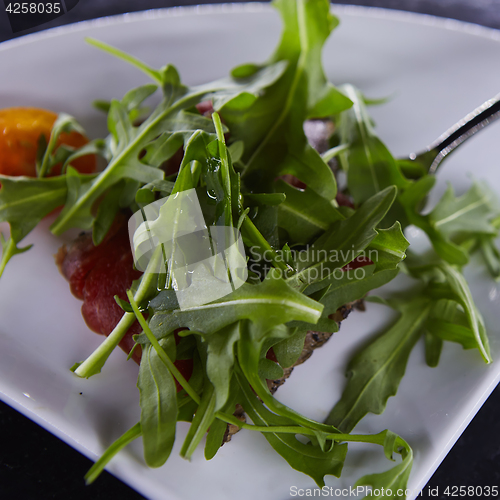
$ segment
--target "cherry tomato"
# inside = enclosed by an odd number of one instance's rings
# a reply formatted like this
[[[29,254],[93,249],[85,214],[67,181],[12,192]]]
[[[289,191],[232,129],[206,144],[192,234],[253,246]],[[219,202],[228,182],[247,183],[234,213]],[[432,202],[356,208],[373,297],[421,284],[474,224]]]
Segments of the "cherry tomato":
[[[0,174],[12,176],[36,176],[36,158],[39,138],[43,134],[48,142],[53,125],[57,118],[57,114],[43,109],[23,107],[0,109]],[[63,144],[78,148],[89,142],[86,136],[76,132],[61,134],[56,147]],[[89,155],[73,161],[72,165],[81,173],[93,173],[96,168],[96,161],[95,156]],[[61,165],[56,165],[50,175],[56,175],[60,173]]]

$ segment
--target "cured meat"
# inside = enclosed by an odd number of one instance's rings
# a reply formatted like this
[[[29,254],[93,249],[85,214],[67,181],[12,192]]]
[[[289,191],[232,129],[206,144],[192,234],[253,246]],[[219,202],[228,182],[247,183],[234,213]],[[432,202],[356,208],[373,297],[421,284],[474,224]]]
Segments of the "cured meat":
[[[82,314],[89,328],[95,332],[104,335],[109,335],[123,315],[123,311],[114,299],[115,294],[126,301],[126,290],[130,288],[133,281],[140,277],[141,273],[133,269],[133,259],[129,242],[125,217],[119,217],[115,223],[103,243],[97,247],[93,244],[91,235],[83,232],[69,247],[63,246],[56,256],[56,262],[61,272],[70,283],[70,290],[75,296],[83,301]],[[119,344],[125,352],[129,353],[134,344],[132,335],[140,333],[142,330],[136,321]],[[140,363],[141,350],[138,346],[133,353],[133,359]]]
[[[131,288],[133,281],[139,279],[142,273],[133,268],[133,257],[131,251],[125,216],[120,215],[116,220],[105,239],[98,247],[93,244],[91,235],[83,232],[69,247],[63,246],[56,256],[56,262],[61,272],[70,283],[70,290],[75,296],[83,301],[82,314],[88,327],[95,332],[106,336],[110,334],[123,315],[123,311],[113,298],[116,296],[127,301],[126,291]],[[128,354],[135,344],[132,336],[143,332],[139,324],[136,320],[118,345]],[[182,374],[189,380],[193,369],[192,359],[178,360],[174,363]],[[133,352],[132,359],[139,364],[141,357],[141,349],[138,345]],[[176,382],[178,392],[182,387]]]
[[[133,282],[141,277],[141,272],[134,270],[134,261],[130,245],[125,217],[120,214],[103,242],[97,247],[93,244],[91,234],[83,233],[68,247],[63,245],[56,256],[56,262],[63,276],[69,281],[71,293],[76,297],[83,300],[82,314],[88,327],[95,332],[106,336],[110,334],[123,316],[123,311],[114,298],[116,294],[120,299],[127,300],[127,290],[131,287]],[[128,354],[136,344],[131,336],[141,333],[142,329],[136,320],[118,345]],[[176,360],[175,364],[184,377],[189,379],[193,370],[193,361],[189,359]],[[141,361],[141,347],[137,346],[132,354],[132,358],[138,365]],[[183,388],[176,382],[178,392]]]

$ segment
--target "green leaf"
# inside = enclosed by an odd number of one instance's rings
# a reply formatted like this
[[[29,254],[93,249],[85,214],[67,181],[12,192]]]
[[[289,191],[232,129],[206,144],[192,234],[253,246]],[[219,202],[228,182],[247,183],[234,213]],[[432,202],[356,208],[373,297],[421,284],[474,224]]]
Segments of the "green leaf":
[[[305,444],[298,440],[294,434],[282,433],[267,433],[263,434],[271,445],[289,464],[292,468],[312,477],[319,487],[324,486],[324,475],[340,476],[347,451],[347,445],[335,445],[328,452],[324,452],[319,446],[315,446],[310,443]],[[256,425],[270,427],[296,425],[294,420],[272,413],[259,401],[246,381],[240,377],[240,385],[244,395],[243,406],[245,411]]]
[[[276,380],[282,378],[284,374],[283,370],[280,365],[275,362],[271,360],[266,358],[262,358],[259,363],[258,373],[260,377],[264,380]]]
[[[349,191],[357,204],[362,203],[380,191],[389,186],[394,185],[403,190],[409,185],[409,181],[402,174],[397,163],[387,148],[374,133],[371,122],[367,112],[363,97],[360,92],[351,85],[346,85],[341,88],[353,103],[352,108],[341,113],[339,126],[340,142],[344,144],[349,144],[349,149],[339,155],[340,164],[347,173]]]
[[[467,250],[453,242],[452,238],[458,235],[465,237],[477,236],[484,238],[490,235],[496,235],[497,231],[490,222],[496,213],[495,204],[491,194],[487,189],[475,183],[467,193],[460,197],[455,197],[453,189],[450,185],[447,190],[432,212],[424,216],[419,213],[420,206],[434,183],[430,176],[426,176],[418,181],[399,198],[405,209],[409,222],[424,230],[427,234],[435,250],[441,258],[451,264],[461,266],[467,264],[469,259]]]
[[[234,346],[239,338],[240,332],[240,321],[207,335],[202,335],[207,347],[207,354],[206,371],[207,375],[214,387],[216,400],[215,405],[215,411],[220,410],[226,403],[230,393],[229,391],[235,356],[234,355]]]
[[[94,139],[81,147],[73,151],[68,155],[64,158],[64,162],[61,171],[63,174],[67,172],[68,165],[69,167],[73,161],[79,158],[90,155],[97,155],[102,157],[107,161],[109,161],[112,155],[109,146],[109,141],[101,139]],[[58,150],[59,151],[63,146],[60,146]]]
[[[56,152],[58,139],[62,133],[69,133],[74,131],[84,135],[84,131],[74,118],[67,114],[61,113],[58,116],[52,127],[50,137],[40,165],[37,164],[37,177],[42,178],[50,173],[53,166],[60,162]]]
[[[123,180],[111,187],[99,205],[96,217],[93,222],[93,231],[92,233],[94,245],[99,245],[103,240],[111,227],[120,207],[120,201],[124,185],[127,180],[123,179]]]
[[[143,102],[143,101],[156,92],[157,88],[157,85],[151,84],[148,84],[135,88],[127,92],[124,96],[121,102],[125,107],[129,113],[138,108]]]
[[[297,331],[297,332],[273,345],[273,351],[279,363],[283,368],[287,368],[291,367],[295,364],[303,350],[305,341],[306,331]]]
[[[281,193],[245,193],[244,196],[245,206],[249,207],[258,206],[273,206],[282,204],[286,198],[286,194],[279,192]]]
[[[413,452],[409,445],[402,439],[398,437],[394,440],[394,434],[389,431],[384,431],[385,437],[384,449],[387,453],[392,446],[393,451],[401,454],[403,461],[391,469],[382,473],[366,475],[361,478],[355,483],[354,488],[361,486],[371,486],[374,493],[369,495],[369,498],[384,499],[391,498],[395,500],[401,499],[403,497],[397,492],[406,491],[409,477],[413,464]],[[388,495],[388,490],[392,493]]]
[[[309,243],[313,238],[318,236],[328,229],[333,223],[339,220],[343,220],[344,216],[334,207],[333,203],[318,195],[312,189],[308,189],[301,191],[291,186],[283,181],[276,182],[276,189],[285,195],[285,201],[278,206],[278,226],[287,231],[288,241],[291,245],[297,243],[305,244]]]
[[[137,385],[140,391],[141,421],[144,449],[144,454],[147,465],[151,467],[159,467],[165,463],[171,452],[174,443],[177,418],[177,392],[175,382],[171,374],[160,358],[152,345],[143,346],[143,350]],[[160,346],[164,348],[169,340],[160,340]]]
[[[84,40],[88,43],[118,58],[123,60],[136,67],[142,71],[151,78],[159,83],[162,83],[162,77],[159,71],[153,69],[135,57],[105,43],[87,36]]]
[[[130,122],[128,105],[133,98],[126,95],[123,101],[112,100],[108,117],[108,127],[111,133],[110,150],[112,155],[106,169],[83,189],[78,184],[74,185],[64,209],[51,228],[53,234],[59,234],[69,228],[77,226],[90,227],[93,221],[92,206],[104,192],[124,178],[133,179],[142,183],[150,183],[164,178],[164,172],[157,168],[164,157],[164,151],[151,165],[147,165],[141,156],[148,145],[156,140],[166,142],[165,134],[176,134],[182,132],[183,137],[192,137],[198,130],[199,123],[207,124],[207,120],[195,113],[186,113],[182,110],[194,104],[202,97],[195,93],[186,95],[171,89],[172,94],[166,95],[163,101],[143,123],[136,127]],[[177,85],[175,75],[171,74],[171,82],[167,85]],[[173,103],[171,99],[181,99]],[[191,126],[191,134],[187,131]]]
[[[211,425],[207,435],[207,438],[204,452],[206,460],[211,460],[219,450],[223,444],[223,439],[227,429],[227,423],[224,421],[216,418]],[[235,376],[232,376],[230,380],[229,398],[221,409],[221,412],[231,415],[234,413],[237,402],[241,400],[239,385]]]
[[[17,247],[16,243],[11,236],[6,241],[2,233],[0,233],[0,243],[2,247],[2,256],[0,262],[0,278],[4,271],[7,264],[13,256],[23,253],[31,249],[33,245],[29,245],[25,247],[21,248]]]
[[[376,266],[376,271],[388,270],[397,268],[400,262],[406,258],[405,252],[409,245],[409,243],[404,236],[399,222],[395,222],[391,228],[387,229],[379,229],[377,235],[368,247],[368,254]]]
[[[310,249],[306,250],[306,258],[299,258],[301,269],[287,280],[291,286],[302,290],[316,281],[322,281],[331,273],[349,263],[371,243],[377,235],[375,228],[385,215],[394,201],[397,190],[393,187],[388,187],[368,200],[350,217],[333,225],[331,229],[318,239]]]
[[[180,452],[180,456],[189,460],[202,438],[205,437],[207,431],[214,421],[215,417],[215,394],[212,384],[207,380],[206,380],[200,402]]]
[[[482,256],[492,277],[498,281],[500,278],[500,253],[495,243],[495,237],[485,236],[479,237],[479,244]]]
[[[277,273],[270,272],[262,283],[255,285],[245,284],[230,294],[209,304],[191,307],[183,310],[167,310],[166,293],[160,292],[158,296],[149,303],[154,313],[149,325],[159,339],[181,326],[207,334],[213,333],[241,319],[249,319],[260,325],[272,326],[281,324],[294,319],[304,320],[313,323],[319,319],[322,309],[321,305],[289,287]]]
[[[135,198],[136,203],[144,206],[148,204],[153,202],[155,199],[154,193],[159,193],[163,197],[170,195],[173,190],[174,183],[169,181],[163,180],[158,180],[147,184],[138,189]]]
[[[453,325],[458,313],[456,302],[444,299],[445,300],[437,300],[432,307],[430,313],[429,317],[426,323],[425,344],[426,361],[429,367],[435,367],[438,365],[443,345],[443,334],[439,331],[443,328],[443,324],[448,325]],[[474,340],[471,331],[471,340]]]
[[[365,297],[367,293],[389,282],[398,275],[398,269],[390,269],[376,272],[376,266],[373,265],[360,268],[356,270],[343,271],[339,278],[336,273],[331,277],[323,282],[318,283],[317,285],[324,285],[328,284],[327,292],[319,301],[324,307],[321,317],[316,325],[292,322],[288,325],[298,326],[301,330],[309,330],[313,329],[317,331],[334,333],[338,330],[338,326],[335,320],[331,318],[340,307]],[[310,289],[308,288],[305,293],[310,294]],[[314,284],[311,288],[314,291]]]
[[[329,116],[349,107],[352,102],[326,81],[321,64],[321,53],[323,45],[338,21],[330,13],[328,2],[323,0],[313,2],[300,0],[292,1],[277,0],[274,4],[280,12],[285,24],[280,44],[270,60],[271,64],[282,61],[287,62],[287,67],[282,77],[262,94],[244,114],[237,110],[221,108],[221,113],[236,140],[244,140],[245,150],[242,160],[245,166],[243,180],[251,189],[261,192],[271,186],[276,177],[286,174],[294,175],[321,196],[330,201],[334,199],[336,192],[335,180],[330,169],[321,158],[308,144],[302,127],[305,120],[313,115],[318,118]]]
[[[11,229],[11,235],[16,242],[20,242],[43,218],[59,206],[63,205],[66,200],[68,190],[66,176],[59,176],[47,178],[11,177],[0,175],[0,222],[9,222]],[[79,174],[75,170],[74,174],[83,184],[90,181],[96,176]]]
[[[476,348],[477,344],[472,331],[468,326],[454,323],[440,319],[435,318],[426,324],[426,327],[429,333],[442,340],[452,341],[461,344],[464,349],[469,349]]]
[[[462,266],[468,263],[469,258],[467,252],[462,248],[454,243],[434,225],[430,218],[430,214],[423,216],[420,212],[427,196],[429,192],[435,184],[435,180],[434,176],[427,175],[414,183],[403,193],[399,196],[399,200],[404,209],[409,223],[414,225],[425,231],[431,242],[437,254],[443,259],[450,263]]]
[[[291,336],[291,330],[287,328],[269,328],[246,320],[242,325],[240,336],[237,346],[238,350],[237,352],[239,365],[235,365],[235,372],[240,381],[240,387],[243,375],[257,395],[268,408],[271,411],[283,417],[287,417],[296,423],[317,431],[329,433],[329,434],[339,432],[336,428],[332,426],[318,423],[298,413],[291,408],[279,402],[272,396],[266,383],[259,375],[259,367],[262,356],[268,350],[264,348],[266,343],[274,344],[277,340]]]
[[[192,136],[195,131],[201,131],[210,135],[210,140],[215,139],[215,129],[212,120],[196,113],[182,110],[179,113],[174,121],[173,119],[168,125],[168,132],[164,132],[156,139],[149,144],[144,148],[145,154],[141,161],[146,164],[156,167],[160,167],[163,163],[174,155]]]
[[[425,354],[426,362],[429,367],[435,367],[438,365],[443,345],[443,340],[436,335],[432,335],[432,331],[425,331]]]
[[[142,431],[140,423],[136,423],[132,428],[127,431],[111,445],[107,449],[99,459],[93,465],[86,474],[84,478],[87,486],[93,483],[104,469],[105,467],[115,455],[131,442],[141,436]]]
[[[491,225],[489,221],[494,215],[492,201],[489,193],[482,189],[479,184],[474,183],[468,192],[459,197],[455,197],[453,188],[450,184],[445,193],[436,206],[429,215],[428,219],[431,225],[445,236],[449,236],[456,233],[469,233],[496,234],[496,229]]]
[[[219,89],[214,92],[213,97],[213,106],[215,111],[239,113],[245,112],[255,103],[262,91],[271,86],[281,78],[287,67],[287,61],[278,61],[270,64],[262,66],[252,73],[244,76],[239,72],[232,71],[230,78],[223,79],[218,81]]]
[[[347,370],[350,377],[340,400],[329,414],[326,423],[334,425],[344,432],[350,432],[367,413],[381,414],[385,409],[388,398],[396,394],[399,384],[404,374],[409,356],[415,344],[420,337],[430,309],[430,298],[417,296],[417,298],[408,302],[401,307],[401,316],[395,324],[385,332],[360,350],[350,361]]]
[[[443,263],[439,265],[439,269],[445,276],[447,286],[450,288],[453,300],[456,300],[462,307],[466,315],[470,328],[473,332],[477,347],[486,363],[491,363],[492,361],[488,339],[482,317],[475,304],[466,280],[462,274],[447,263]]]

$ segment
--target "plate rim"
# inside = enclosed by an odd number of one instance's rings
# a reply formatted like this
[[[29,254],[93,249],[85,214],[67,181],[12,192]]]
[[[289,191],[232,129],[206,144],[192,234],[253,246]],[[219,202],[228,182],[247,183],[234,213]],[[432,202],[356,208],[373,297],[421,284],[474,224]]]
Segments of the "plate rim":
[[[41,40],[78,32],[89,28],[109,26],[143,21],[153,19],[157,19],[195,14],[204,15],[211,13],[255,12],[272,11],[272,6],[270,2],[259,2],[219,3],[213,3],[157,8],[127,13],[117,14],[79,21],[65,25],[49,28],[12,39],[0,42],[0,52],[33,43]],[[500,42],[500,29],[493,28],[470,22],[428,14],[380,7],[343,4],[330,4],[332,13],[345,13],[349,15],[360,16],[390,20],[440,28],[445,30],[456,31]]]

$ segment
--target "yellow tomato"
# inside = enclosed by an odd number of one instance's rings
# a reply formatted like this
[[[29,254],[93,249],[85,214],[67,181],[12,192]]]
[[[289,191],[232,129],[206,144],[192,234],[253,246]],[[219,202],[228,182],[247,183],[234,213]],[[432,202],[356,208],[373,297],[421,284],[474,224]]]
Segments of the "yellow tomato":
[[[11,176],[36,176],[36,157],[39,138],[43,134],[48,142],[53,125],[57,118],[57,114],[47,110],[27,107],[0,109],[0,174]],[[58,141],[57,147],[63,144],[78,148],[88,143],[88,138],[78,132],[62,133]],[[95,156],[89,155],[73,161],[72,165],[81,173],[93,173],[96,168],[96,161]],[[50,175],[56,175],[60,173],[61,165],[56,165]]]

